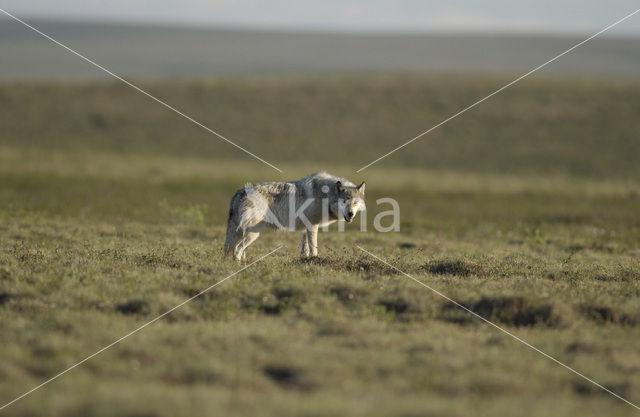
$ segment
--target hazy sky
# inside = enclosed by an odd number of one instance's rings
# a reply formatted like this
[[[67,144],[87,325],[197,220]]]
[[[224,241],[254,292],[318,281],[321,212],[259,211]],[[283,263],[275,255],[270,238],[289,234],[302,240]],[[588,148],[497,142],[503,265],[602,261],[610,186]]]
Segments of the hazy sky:
[[[471,31],[581,33],[595,32],[640,7],[639,0],[495,0],[491,1],[469,0],[433,0],[429,1],[405,0],[207,0],[0,0],[0,7],[19,16],[121,21],[265,28],[362,31]],[[640,13],[613,29],[611,33],[640,35]]]

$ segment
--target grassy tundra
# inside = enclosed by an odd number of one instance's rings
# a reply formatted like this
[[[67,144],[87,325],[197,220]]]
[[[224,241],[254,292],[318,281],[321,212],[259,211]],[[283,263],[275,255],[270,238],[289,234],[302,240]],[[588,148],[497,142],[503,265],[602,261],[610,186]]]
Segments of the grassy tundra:
[[[496,77],[374,76],[222,79],[144,84],[155,94],[285,170],[281,175],[118,83],[0,85],[0,399],[3,404],[238,269],[238,264],[222,257],[228,200],[247,181],[296,179],[321,168],[366,184],[370,224],[379,209],[374,200],[389,195],[401,204],[401,233],[358,232],[357,220],[343,233],[320,233],[318,259],[299,260],[299,234],[263,234],[248,255],[253,259],[283,244],[282,250],[2,411],[7,415],[190,415],[537,415],[633,415],[634,409],[486,325],[357,249],[358,244],[481,314],[633,402],[640,403],[640,207],[639,130],[640,84],[633,81],[545,79],[525,81],[358,175],[355,170],[506,82]]]

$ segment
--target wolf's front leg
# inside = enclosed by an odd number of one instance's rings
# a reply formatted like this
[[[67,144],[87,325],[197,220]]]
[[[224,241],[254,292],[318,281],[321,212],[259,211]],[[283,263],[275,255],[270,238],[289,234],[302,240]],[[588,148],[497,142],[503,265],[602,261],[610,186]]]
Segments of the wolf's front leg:
[[[301,257],[308,257],[309,255],[309,249],[307,231],[305,230],[302,235],[301,246]]]
[[[319,225],[314,225],[307,231],[308,241],[308,245],[310,248],[311,252],[311,256],[317,256],[318,254],[318,248],[317,241],[318,231]]]

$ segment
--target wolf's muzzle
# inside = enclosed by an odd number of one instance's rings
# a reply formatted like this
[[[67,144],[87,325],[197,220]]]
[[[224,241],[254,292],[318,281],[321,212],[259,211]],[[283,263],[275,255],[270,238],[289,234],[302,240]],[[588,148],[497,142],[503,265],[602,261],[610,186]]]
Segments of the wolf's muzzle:
[[[354,213],[350,211],[347,215],[344,216],[346,222],[350,223],[353,219],[354,217]]]

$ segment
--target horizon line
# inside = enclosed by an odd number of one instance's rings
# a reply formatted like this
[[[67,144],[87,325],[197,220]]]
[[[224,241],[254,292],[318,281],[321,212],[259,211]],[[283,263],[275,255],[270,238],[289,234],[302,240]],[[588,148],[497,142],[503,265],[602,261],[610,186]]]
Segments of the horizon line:
[[[568,38],[579,37],[589,32],[589,28],[564,30],[554,28],[550,29],[530,26],[520,30],[510,27],[470,27],[466,29],[457,27],[453,28],[427,28],[409,27],[405,28],[395,27],[369,28],[362,27],[350,28],[339,26],[307,25],[303,27],[299,25],[247,23],[201,22],[184,20],[172,21],[161,19],[148,20],[144,19],[88,16],[67,17],[28,13],[23,17],[33,20],[46,23],[66,23],[82,25],[124,26],[143,29],[162,28],[209,31],[228,31],[283,34],[295,34],[335,36],[378,36],[399,37],[458,36],[462,37],[471,36],[522,37],[530,36],[544,38]],[[625,30],[611,33],[601,38],[616,39],[635,39],[640,38],[640,31]],[[0,17],[0,22],[11,22],[10,18]]]

